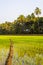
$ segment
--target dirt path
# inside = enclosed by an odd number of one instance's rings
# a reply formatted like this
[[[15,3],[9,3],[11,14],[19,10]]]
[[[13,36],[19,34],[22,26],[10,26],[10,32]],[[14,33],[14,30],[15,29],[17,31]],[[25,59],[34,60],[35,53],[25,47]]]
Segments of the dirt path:
[[[5,65],[12,65],[12,61],[13,55],[13,44],[11,39],[10,41],[10,48],[8,56],[6,60]]]

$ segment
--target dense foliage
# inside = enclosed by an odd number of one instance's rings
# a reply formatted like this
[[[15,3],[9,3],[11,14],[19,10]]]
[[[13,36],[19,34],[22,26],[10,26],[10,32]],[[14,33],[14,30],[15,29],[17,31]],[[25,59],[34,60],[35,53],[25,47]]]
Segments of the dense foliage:
[[[43,34],[43,17],[39,17],[39,14],[41,14],[41,12],[39,8],[37,6],[35,10],[33,14],[32,12],[32,14],[25,17],[24,15],[20,15],[17,19],[18,20],[14,20],[11,24],[11,22],[7,22],[7,21],[4,23],[0,24],[0,34]],[[36,17],[35,15],[36,13]],[[35,13],[35,14],[34,15],[34,13]]]

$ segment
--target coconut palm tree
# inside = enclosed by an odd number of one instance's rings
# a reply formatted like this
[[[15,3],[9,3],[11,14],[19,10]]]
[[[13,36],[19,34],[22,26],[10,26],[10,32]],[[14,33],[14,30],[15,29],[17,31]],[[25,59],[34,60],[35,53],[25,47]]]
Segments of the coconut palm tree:
[[[17,21],[24,22],[25,22],[25,16],[24,15],[20,15],[17,19]]]
[[[40,10],[37,6],[34,12],[37,16],[38,18],[41,13],[41,8]]]

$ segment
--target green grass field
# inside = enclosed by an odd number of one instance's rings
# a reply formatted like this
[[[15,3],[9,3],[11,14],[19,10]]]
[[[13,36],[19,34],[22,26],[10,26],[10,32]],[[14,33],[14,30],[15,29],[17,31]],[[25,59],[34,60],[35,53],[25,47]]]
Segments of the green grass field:
[[[17,45],[19,44],[22,45],[22,44],[27,45],[31,45],[29,44],[33,45],[37,46],[38,45],[43,45],[43,36],[6,36],[2,35],[4,36],[0,36],[0,47],[2,45],[3,46],[4,44],[4,47],[9,45],[10,44],[10,40],[8,39],[12,39],[13,43]],[[37,45],[35,45],[35,44],[36,44]]]
[[[33,58],[34,59],[36,58],[34,57],[38,58],[40,58],[39,56],[42,56],[41,59],[42,62],[43,60],[43,36],[7,36],[1,35],[0,38],[0,51],[1,53],[3,49],[5,52],[6,53],[7,53],[6,50],[8,49],[9,51],[10,41],[9,39],[12,39],[14,46],[14,53],[15,57],[16,55],[20,57],[23,57],[23,59],[25,54],[27,55],[32,59]],[[38,53],[38,56],[38,57],[37,57],[36,56],[37,56]],[[43,63],[40,64],[43,65]],[[16,65],[16,63],[14,64]],[[22,65],[21,63],[20,65]],[[1,56],[1,55],[0,54],[0,56]],[[27,57],[26,58],[27,60]],[[20,62],[21,62],[21,61],[20,60]],[[27,62],[27,61],[26,60],[26,62]],[[34,61],[34,62],[35,62],[36,61]],[[26,65],[27,65],[27,64],[26,63]],[[33,65],[34,65],[34,64],[33,63]]]
[[[23,48],[28,49],[29,48],[30,49],[37,48],[41,49],[39,48],[43,48],[43,36],[6,36],[2,35],[1,37],[0,35],[0,48],[6,48],[7,49],[8,48],[9,49],[10,44],[10,40],[8,39],[12,39],[13,43],[15,48],[18,49],[20,48],[25,49]]]

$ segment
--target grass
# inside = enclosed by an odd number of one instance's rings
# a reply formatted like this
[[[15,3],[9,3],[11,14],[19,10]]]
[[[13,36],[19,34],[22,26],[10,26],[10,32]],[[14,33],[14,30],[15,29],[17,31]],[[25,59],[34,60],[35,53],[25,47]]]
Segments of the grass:
[[[9,49],[9,46],[10,46],[10,40],[9,39],[12,39],[14,44],[14,49],[18,51],[19,49],[22,49],[22,50],[24,49],[24,50],[26,50],[26,51],[30,49],[32,51],[34,49],[35,52],[38,49],[38,51],[40,52],[39,49],[43,49],[43,36],[4,36],[4,35],[2,35],[0,36],[0,48],[6,48],[6,49]],[[34,48],[35,48],[35,49]]]
[[[2,60],[3,57],[5,59],[6,56],[7,56],[7,52],[6,51],[7,51],[7,48],[9,50],[9,46],[10,46],[10,40],[9,39],[12,39],[13,40],[13,44],[14,44],[14,58],[13,58],[13,63],[14,63],[13,65],[15,64],[15,65],[18,65],[19,62],[19,65],[22,65],[22,63],[24,62],[24,65],[28,65],[29,64],[29,65],[32,65],[32,62],[33,62],[33,65],[34,65],[34,63],[40,62],[41,61],[41,65],[43,65],[43,36],[7,36],[7,35],[0,35],[0,62]],[[4,49],[4,52],[3,52]],[[19,59],[17,60],[17,59]],[[16,62],[16,61],[18,61]],[[40,59],[41,59],[41,60]],[[40,61],[39,60],[40,60]],[[4,61],[3,62],[4,62]],[[2,62],[1,62],[2,63]],[[37,64],[36,64],[37,65]]]
[[[10,42],[9,38],[10,39],[12,39],[14,44],[19,45],[19,44],[22,45],[22,44],[27,45],[31,45],[29,44],[33,45],[37,45],[35,46],[39,45],[43,45],[43,36],[6,36],[2,35],[4,36],[0,36],[0,46],[3,45],[1,46],[5,45],[3,46],[9,46]]]

